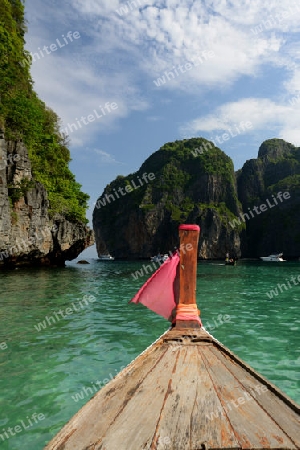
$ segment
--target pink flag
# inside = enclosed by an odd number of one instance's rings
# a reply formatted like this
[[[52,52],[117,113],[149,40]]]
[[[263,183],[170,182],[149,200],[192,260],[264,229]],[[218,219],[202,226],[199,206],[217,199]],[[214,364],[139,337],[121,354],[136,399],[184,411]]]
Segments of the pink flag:
[[[137,303],[141,303],[156,313],[171,321],[172,319],[172,312],[176,306],[175,299],[174,285],[173,285],[176,275],[177,266],[180,259],[177,252],[162,264],[158,269],[145,283],[130,302]]]

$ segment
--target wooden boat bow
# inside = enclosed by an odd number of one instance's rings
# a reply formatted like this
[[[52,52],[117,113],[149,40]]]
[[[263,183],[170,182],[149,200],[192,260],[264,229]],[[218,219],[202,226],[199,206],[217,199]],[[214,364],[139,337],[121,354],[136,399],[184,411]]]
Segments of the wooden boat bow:
[[[197,320],[176,320],[175,326],[164,334],[95,395],[64,427],[47,446],[45,450],[161,450],[254,449],[300,449],[300,407],[277,388],[240,359],[203,329]],[[195,295],[198,230],[181,228],[181,240],[185,245],[180,247],[180,284],[178,305],[197,304]],[[188,241],[193,243],[193,251],[182,253]]]

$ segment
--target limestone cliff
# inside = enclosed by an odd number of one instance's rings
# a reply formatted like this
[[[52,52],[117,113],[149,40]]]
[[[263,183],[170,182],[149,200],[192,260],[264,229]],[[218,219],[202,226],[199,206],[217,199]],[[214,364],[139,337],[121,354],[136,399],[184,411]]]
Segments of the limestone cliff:
[[[219,149],[204,139],[195,138],[167,144],[150,156],[136,173],[125,176],[119,176],[105,188],[96,205],[93,216],[93,223],[98,254],[109,252],[118,258],[148,258],[152,255],[171,251],[178,243],[178,225],[182,223],[195,223],[200,225],[201,231],[198,257],[206,259],[225,257],[226,251],[240,257],[240,229],[232,229],[228,223],[241,212],[237,196],[234,171],[232,161]]]
[[[20,265],[64,265],[66,260],[72,260],[87,247],[93,244],[93,234],[84,224],[78,221],[69,221],[62,215],[57,215],[50,216],[47,192],[42,184],[35,181],[32,175],[31,165],[25,145],[21,142],[6,141],[2,132],[0,138],[0,267],[6,267]]]
[[[246,257],[254,257],[265,256],[274,252],[284,252],[284,256],[288,258],[299,257],[300,253],[300,149],[280,139],[271,139],[264,142],[260,147],[257,159],[248,160],[237,174],[238,194],[243,207],[246,231],[242,244],[242,254]]]

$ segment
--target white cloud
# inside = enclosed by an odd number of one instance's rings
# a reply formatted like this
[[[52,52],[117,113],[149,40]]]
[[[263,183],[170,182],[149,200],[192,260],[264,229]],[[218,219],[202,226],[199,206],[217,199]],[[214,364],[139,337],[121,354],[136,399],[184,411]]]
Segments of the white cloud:
[[[53,108],[62,120],[62,128],[66,127],[81,117],[92,113],[108,102],[114,102],[119,106],[113,112],[100,119],[78,129],[70,134],[71,142],[74,147],[85,145],[99,132],[108,132],[115,129],[120,123],[120,119],[127,117],[133,111],[142,111],[148,108],[148,103],[138,87],[136,74],[133,66],[125,63],[128,59],[126,52],[126,44],[119,41],[120,52],[110,53],[107,36],[103,33],[100,39],[94,24],[99,22],[92,15],[93,26],[82,27],[87,23],[85,19],[79,16],[71,0],[67,0],[67,4],[58,8],[54,4],[46,3],[45,8],[47,14],[42,14],[43,10],[38,3],[32,2],[27,9],[29,22],[33,18],[32,26],[28,25],[30,33],[26,36],[28,51],[35,52],[45,45],[49,46],[58,39],[62,41],[62,34],[66,35],[69,30],[78,31],[82,37],[48,55],[44,52],[45,56],[32,64],[31,72],[35,83],[35,88],[47,105]],[[85,8],[94,7],[93,3],[87,2]],[[102,6],[107,9],[108,5],[113,3],[105,2]],[[66,17],[70,19],[70,23],[65,23]],[[65,8],[69,10],[65,16]],[[55,28],[51,29],[54,22]]]
[[[204,132],[216,132],[225,131],[234,126],[240,126],[241,122],[251,122],[251,127],[245,129],[243,132],[254,133],[265,129],[274,130],[274,135],[284,139],[296,145],[300,145],[299,125],[300,121],[300,103],[293,107],[287,104],[278,104],[271,100],[264,98],[247,98],[234,102],[227,103],[217,108],[213,113],[199,117],[182,127],[182,132],[191,136]]]
[[[102,164],[125,164],[121,162],[116,160],[114,156],[102,150],[98,149],[94,149],[94,151],[98,156],[96,161]]]
[[[121,2],[118,0],[101,0],[101,2],[98,1],[100,0],[73,0],[73,4],[80,12],[94,16],[95,15],[102,16],[112,12],[116,10],[115,9],[119,7]]]
[[[285,82],[285,87],[289,95],[296,95],[299,93],[300,89],[300,67],[298,66],[299,67],[295,67],[290,78]]]
[[[80,146],[99,132],[112,130],[120,124],[120,119],[127,117],[134,111],[143,111],[149,108],[154,79],[176,66],[197,58],[204,50],[213,51],[216,56],[160,87],[161,91],[170,90],[181,90],[204,97],[208,89],[222,90],[231,86],[242,76],[257,77],[264,66],[276,67],[286,71],[278,101],[263,99],[244,99],[221,106],[216,112],[189,123],[190,129],[206,131],[225,128],[226,122],[224,114],[235,122],[241,120],[239,114],[252,122],[254,127],[270,126],[282,133],[295,139],[293,128],[299,109],[288,106],[288,95],[293,95],[299,88],[299,70],[291,65],[296,55],[300,61],[300,47],[291,34],[299,30],[300,7],[292,0],[270,0],[266,3],[256,0],[208,0],[204,3],[197,0],[135,0],[137,7],[132,7],[128,13],[121,16],[115,10],[134,3],[117,0],[67,0],[58,9],[56,0],[45,5],[45,12],[37,0],[33,0],[27,4],[31,14],[37,13],[37,18],[29,29],[29,48],[33,51],[45,41],[48,45],[71,28],[83,34],[81,39],[35,63],[32,70],[38,92],[47,103],[61,116],[65,126],[81,116],[89,114],[96,108],[108,101],[118,103],[118,109],[105,117],[105,120],[92,123],[71,135],[73,144]],[[268,29],[264,24],[271,17],[279,17],[273,28]],[[262,31],[256,35],[250,29],[262,24]],[[151,86],[147,92],[143,90],[145,86]],[[51,30],[54,22],[56,34]]]
[[[160,116],[149,116],[148,115],[147,120],[151,122],[155,122],[163,120],[164,119]]]
[[[180,1],[168,0],[153,3],[136,0],[136,4],[142,6],[134,8],[127,14],[122,17],[109,12],[133,3],[119,1],[99,3],[94,0],[74,0],[74,7],[91,19],[93,38],[104,34],[107,38],[106,42],[111,51],[126,47],[127,53],[135,55],[136,70],[146,73],[150,77],[158,77],[166,70],[171,70],[174,65],[183,64],[200,55],[203,50],[213,51],[217,55],[198,70],[189,71],[185,76],[165,85],[165,88],[173,88],[194,91],[195,87],[205,84],[211,86],[229,85],[242,75],[256,75],[261,64],[268,61],[274,64],[282,64],[282,60],[278,54],[284,43],[283,39],[267,33],[256,37],[251,32],[250,25],[257,25],[265,17],[282,9],[282,3],[277,0],[269,1],[267,5],[263,5],[258,1],[234,1],[230,2],[213,0],[205,3],[191,0]],[[284,20],[288,25],[295,22],[295,14]],[[292,7],[295,3],[287,2],[286,7]]]
[[[91,65],[78,62],[72,54],[60,52],[62,53],[50,54],[32,64],[32,72],[36,88],[42,98],[62,119],[62,125],[64,129],[81,117],[93,114],[96,109],[100,115],[100,107],[104,106],[106,102],[117,104],[117,108],[97,120],[70,133],[71,142],[75,146],[80,146],[88,140],[95,133],[101,131],[108,131],[114,129],[121,119],[129,115],[131,111],[140,111],[148,108],[148,104],[144,99],[138,88],[136,88],[132,79],[130,73],[110,73],[104,70],[100,73]]]

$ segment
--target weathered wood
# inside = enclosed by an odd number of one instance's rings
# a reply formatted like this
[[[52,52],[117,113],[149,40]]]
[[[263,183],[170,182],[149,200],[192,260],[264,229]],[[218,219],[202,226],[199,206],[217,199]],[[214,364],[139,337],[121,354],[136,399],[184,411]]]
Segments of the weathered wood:
[[[261,398],[267,390],[266,386],[260,385],[255,381],[252,385],[251,391],[246,391],[235,376],[224,366],[219,358],[210,351],[207,355],[207,369],[212,379],[217,394],[222,405],[222,409],[219,414],[225,415],[232,426],[236,437],[239,441],[241,448],[276,448],[280,443],[285,448],[295,448],[294,444],[285,434],[271,417],[258,405],[254,393],[258,386]]]
[[[260,404],[270,416],[272,416],[274,420],[278,425],[293,441],[296,446],[300,448],[299,417],[295,409],[297,410],[297,405],[293,405],[292,409],[286,404],[281,402],[276,395],[273,395],[272,391],[277,393],[278,389],[274,385],[266,380],[264,384],[256,382],[260,386],[268,386],[267,390],[263,392],[263,399],[260,395],[256,395],[255,401]],[[213,347],[212,352],[222,360],[222,364],[228,368],[239,382],[248,391],[253,391],[253,377],[246,371],[240,365],[236,364],[222,353],[219,352],[217,348]],[[257,394],[260,392],[256,392],[254,386],[254,390]],[[259,378],[262,382],[262,377]],[[262,391],[259,388],[258,391]]]
[[[201,329],[178,330],[174,328],[165,334],[95,395],[71,420],[47,446],[46,450],[113,450],[117,449],[148,450],[172,449],[176,450],[225,449],[251,449],[296,450],[299,446],[300,426],[299,422],[300,408],[280,391],[268,382],[231,352]],[[257,386],[264,388],[264,392],[254,398],[254,393]]]
[[[99,448],[112,448],[116,449],[120,448],[121,441],[124,449],[135,448],[145,448],[156,440],[155,432],[160,411],[162,411],[164,406],[165,398],[168,394],[170,387],[170,373],[172,373],[177,360],[166,353],[164,357],[155,365],[151,371],[139,386],[134,395],[134,401],[129,401],[125,406],[122,412],[106,432],[104,438],[101,442],[102,446]]]
[[[197,258],[199,235],[200,231],[199,227],[195,226],[191,229],[187,228],[191,226],[179,226],[180,248],[180,291],[179,302],[183,304],[196,304],[196,287],[197,265]]]
[[[75,414],[71,420],[51,442],[47,448],[59,450],[60,449],[85,449],[105,437],[106,432],[114,422],[118,416],[123,410],[126,404],[133,398],[136,391],[147,376],[159,362],[167,350],[158,345],[153,345],[143,353],[135,360],[124,369],[110,382],[105,386],[82,408]]]
[[[196,305],[196,288],[197,266],[198,242],[199,241],[200,229],[197,225],[182,225],[179,227],[180,245],[180,259],[179,282],[179,304],[186,305]],[[181,329],[194,327],[195,328],[200,328],[200,324],[194,320],[176,320],[176,328]]]
[[[214,418],[213,422],[210,420],[211,412],[218,412],[221,407],[221,404],[219,399],[215,392],[215,387],[211,378],[207,370],[205,357],[200,347],[197,348],[197,349],[201,362],[201,366],[199,367],[200,377],[200,386],[195,401],[193,412],[191,418],[191,427],[193,431],[191,438],[191,449],[204,448],[240,448],[239,442],[235,436],[234,431],[226,416],[219,414]],[[208,347],[210,350],[211,346]]]
[[[165,405],[162,418],[159,424],[160,428],[167,434],[170,440],[170,448],[178,450],[189,448],[197,448],[201,449],[203,445],[208,443],[214,447],[234,448],[238,446],[238,442],[234,437],[230,424],[225,423],[221,426],[220,422],[226,422],[223,418],[217,420],[213,428],[206,418],[206,413],[212,408],[216,408],[219,403],[218,399],[215,395],[214,386],[206,370],[202,356],[197,345],[190,346],[184,345],[177,350],[178,360],[175,373],[173,374],[171,382],[171,395],[169,395]],[[212,440],[212,432],[215,436]]]
[[[177,320],[176,325],[144,352],[91,399],[48,444],[45,450],[196,450],[214,449],[293,450],[300,449],[300,407],[199,326],[195,320]],[[198,242],[198,229],[182,229],[181,230],[180,284],[179,304],[183,304],[189,315],[190,305],[196,305],[195,293],[196,273],[195,259]],[[194,250],[189,254],[188,243]]]

